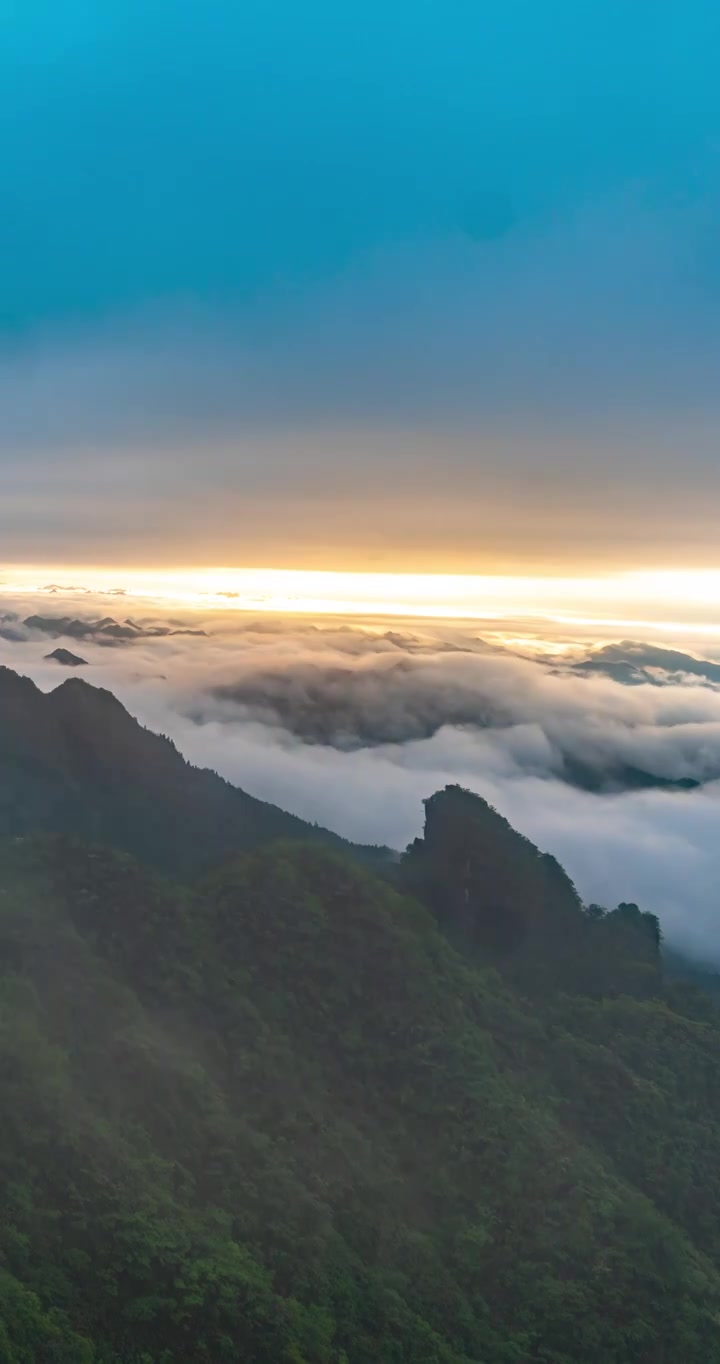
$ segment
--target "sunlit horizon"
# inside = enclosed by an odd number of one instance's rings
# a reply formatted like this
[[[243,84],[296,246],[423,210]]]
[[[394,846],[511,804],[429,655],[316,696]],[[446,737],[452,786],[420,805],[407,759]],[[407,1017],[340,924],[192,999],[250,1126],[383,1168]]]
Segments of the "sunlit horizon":
[[[165,603],[191,610],[245,611],[313,615],[411,617],[453,621],[515,617],[550,620],[569,625],[638,628],[690,629],[699,633],[720,634],[720,570],[623,572],[589,577],[562,576],[423,574],[246,568],[154,569],[43,565],[6,565],[0,571],[1,596],[38,596],[81,601],[98,597],[148,607]]]

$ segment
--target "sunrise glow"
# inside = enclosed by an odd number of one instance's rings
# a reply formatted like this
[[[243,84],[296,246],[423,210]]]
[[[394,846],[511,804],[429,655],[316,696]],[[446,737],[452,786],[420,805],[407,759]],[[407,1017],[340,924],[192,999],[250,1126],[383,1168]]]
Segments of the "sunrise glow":
[[[446,620],[502,619],[511,616],[555,621],[570,624],[626,628],[658,624],[680,631],[685,625],[708,635],[720,632],[720,572],[664,572],[624,573],[591,578],[367,573],[241,568],[151,570],[45,566],[7,567],[0,571],[0,591],[9,594],[55,596],[66,598],[103,597],[141,604],[173,603],[187,610],[214,610],[364,616],[410,617]]]

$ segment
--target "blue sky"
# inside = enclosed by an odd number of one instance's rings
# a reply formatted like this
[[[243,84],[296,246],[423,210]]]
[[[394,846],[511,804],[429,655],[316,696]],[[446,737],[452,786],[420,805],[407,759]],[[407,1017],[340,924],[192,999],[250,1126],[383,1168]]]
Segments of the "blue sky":
[[[713,555],[712,498],[717,495],[720,91],[717,80],[720,10],[712,3],[495,3],[266,3],[1,0],[0,123],[3,151],[0,319],[0,467],[5,487],[0,528],[10,558],[191,559],[338,566],[479,567],[609,557],[621,564]]]

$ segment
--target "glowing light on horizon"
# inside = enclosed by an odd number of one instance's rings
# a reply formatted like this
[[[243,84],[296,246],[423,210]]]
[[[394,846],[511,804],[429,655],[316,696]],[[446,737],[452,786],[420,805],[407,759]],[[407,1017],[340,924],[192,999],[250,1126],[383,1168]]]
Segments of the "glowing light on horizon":
[[[510,616],[549,621],[566,627],[595,625],[610,628],[691,628],[707,634],[720,633],[720,571],[692,572],[628,572],[595,577],[423,574],[237,568],[144,570],[77,567],[9,566],[0,570],[0,594],[46,596],[53,592],[61,599],[100,596],[138,605],[175,604],[186,609],[264,612],[316,615],[410,617],[455,620],[500,620]]]

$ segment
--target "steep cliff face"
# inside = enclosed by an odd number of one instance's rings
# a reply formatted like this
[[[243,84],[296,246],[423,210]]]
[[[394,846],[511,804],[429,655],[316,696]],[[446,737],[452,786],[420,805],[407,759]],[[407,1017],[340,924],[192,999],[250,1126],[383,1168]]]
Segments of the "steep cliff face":
[[[660,971],[660,930],[656,917],[627,902],[609,911],[597,906],[584,907],[570,878],[553,856],[543,852],[517,831],[480,796],[456,786],[448,786],[425,801],[425,834],[408,848],[399,871],[403,883],[429,906],[447,935],[458,945],[496,963],[531,990],[583,988],[597,995],[627,993],[643,996],[655,990]]]
[[[544,936],[577,924],[581,911],[580,899],[568,876],[553,857],[538,850],[481,797],[458,786],[448,786],[425,802],[425,834],[410,846],[404,860],[405,871],[447,926],[463,933],[471,941],[501,953],[516,951],[539,932]]]

